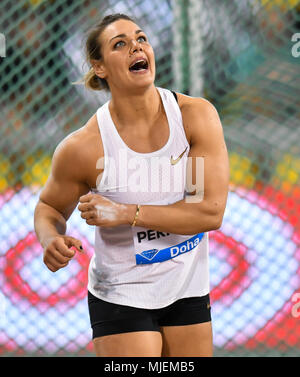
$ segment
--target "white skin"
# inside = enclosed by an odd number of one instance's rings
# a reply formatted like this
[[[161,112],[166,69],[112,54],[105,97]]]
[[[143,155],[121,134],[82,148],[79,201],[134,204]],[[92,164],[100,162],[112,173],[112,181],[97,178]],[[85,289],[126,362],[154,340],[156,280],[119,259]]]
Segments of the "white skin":
[[[125,212],[127,207],[123,205],[112,201],[106,198],[103,198],[104,202],[108,203],[107,204],[106,206],[103,204],[97,204],[95,205],[97,217],[102,221],[106,221],[111,222],[117,221],[119,213],[123,210]]]
[[[128,223],[128,206],[112,201],[109,199],[98,194],[86,194],[79,199],[81,204],[77,207],[81,212],[81,217],[85,219],[88,225],[105,226],[110,227]]]
[[[113,203],[114,206],[112,207],[106,207],[102,205],[95,205],[95,207],[97,210],[97,216],[102,219],[101,220],[105,221],[106,220],[110,221],[114,221],[117,219],[118,209],[113,207],[117,204]]]

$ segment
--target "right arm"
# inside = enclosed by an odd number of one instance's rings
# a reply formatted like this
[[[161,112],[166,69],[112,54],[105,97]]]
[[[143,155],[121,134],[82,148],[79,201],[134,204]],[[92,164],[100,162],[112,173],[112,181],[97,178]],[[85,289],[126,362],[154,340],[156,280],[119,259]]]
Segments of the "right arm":
[[[89,187],[85,182],[83,175],[84,169],[82,160],[78,152],[78,148],[74,139],[70,138],[66,138],[57,147],[53,155],[50,175],[42,191],[34,213],[34,226],[37,237],[44,250],[44,262],[51,271],[54,272],[61,268],[66,266],[75,253],[70,247],[74,246],[78,249],[82,248],[81,241],[65,235],[66,229],[66,223],[77,205],[80,196],[84,195],[90,191]]]

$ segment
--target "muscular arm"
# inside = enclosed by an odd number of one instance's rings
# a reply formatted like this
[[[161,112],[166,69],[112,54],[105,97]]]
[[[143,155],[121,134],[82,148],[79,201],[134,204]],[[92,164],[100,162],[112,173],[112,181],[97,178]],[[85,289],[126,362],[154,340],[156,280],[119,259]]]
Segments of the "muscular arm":
[[[189,203],[185,199],[177,202],[171,205],[158,206],[154,205],[142,205],[136,225],[155,230],[180,234],[195,234],[199,232],[204,232],[217,229],[221,226],[227,200],[229,180],[229,166],[227,150],[224,139],[222,126],[217,112],[213,105],[204,99],[180,96],[183,103],[181,107],[184,125],[191,131],[191,146],[189,156],[190,158],[188,163],[192,163],[192,184],[197,183],[196,192],[203,190],[196,181],[196,168],[195,157],[202,157],[204,160],[204,195],[202,200],[194,203]]]
[[[34,218],[34,225],[36,234],[42,246],[45,248],[50,239],[58,235],[64,235],[66,231],[66,222],[71,215],[77,204],[80,196],[89,192],[89,188],[84,182],[80,174],[80,162],[75,141],[69,138],[62,141],[55,150],[52,160],[51,172],[46,184],[41,192],[39,200],[35,209]]]

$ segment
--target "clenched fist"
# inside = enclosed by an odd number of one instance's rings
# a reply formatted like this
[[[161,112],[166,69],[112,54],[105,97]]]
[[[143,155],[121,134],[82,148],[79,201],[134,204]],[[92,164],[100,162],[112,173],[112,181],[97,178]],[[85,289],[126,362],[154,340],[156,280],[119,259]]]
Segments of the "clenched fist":
[[[79,204],[78,208],[81,212],[81,217],[86,220],[86,224],[90,225],[111,227],[125,224],[131,224],[134,218],[136,209],[136,205],[130,204],[123,204],[115,202],[99,194],[86,194],[88,195],[81,196],[79,200],[81,204]]]
[[[68,265],[69,261],[73,258],[76,252],[70,248],[74,246],[78,251],[83,252],[81,241],[78,240],[72,237],[63,235],[60,235],[55,237],[51,238],[49,242],[44,249],[44,254],[43,261],[50,271],[55,272],[60,269]]]

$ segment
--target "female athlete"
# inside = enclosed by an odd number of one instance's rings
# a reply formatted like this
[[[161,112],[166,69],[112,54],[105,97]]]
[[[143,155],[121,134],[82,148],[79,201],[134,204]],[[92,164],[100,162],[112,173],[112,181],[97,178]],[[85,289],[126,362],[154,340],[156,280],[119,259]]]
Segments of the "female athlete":
[[[213,356],[212,330],[209,295],[208,232],[217,229],[221,226],[228,193],[229,169],[227,150],[218,113],[212,104],[203,98],[195,98],[155,86],[155,61],[154,52],[144,31],[129,17],[120,13],[106,17],[92,29],[87,39],[86,50],[91,69],[85,77],[86,87],[95,90],[109,89],[112,98],[97,110],[87,123],[60,142],[53,155],[51,172],[35,210],[35,231],[44,251],[44,264],[53,272],[66,267],[75,254],[73,247],[82,252],[81,241],[65,234],[67,221],[77,206],[87,224],[95,227],[95,252],[90,261],[88,283],[88,302],[95,352],[99,356]]]

